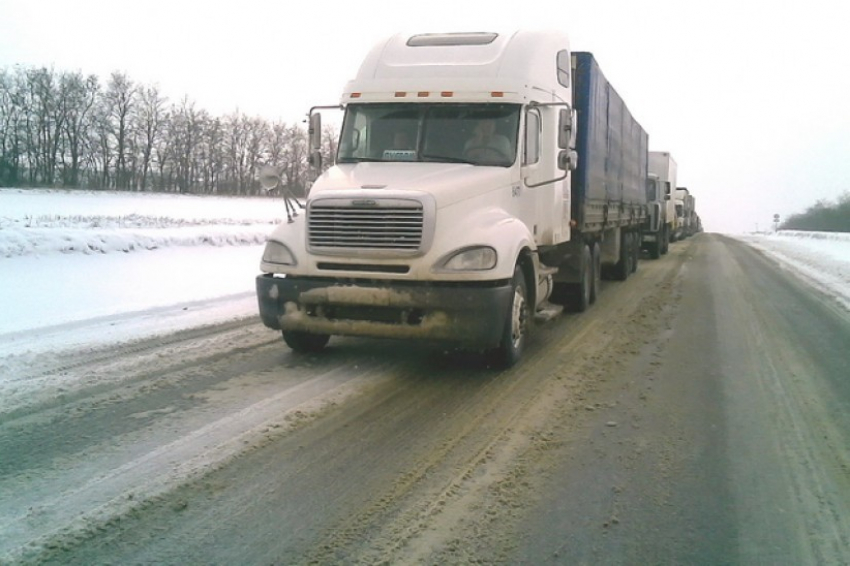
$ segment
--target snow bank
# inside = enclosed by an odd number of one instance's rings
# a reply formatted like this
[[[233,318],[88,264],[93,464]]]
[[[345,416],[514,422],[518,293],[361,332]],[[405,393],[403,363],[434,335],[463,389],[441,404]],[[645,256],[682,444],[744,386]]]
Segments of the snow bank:
[[[755,234],[735,236],[765,253],[825,293],[834,296],[839,305],[850,311],[850,233],[791,231],[781,231],[771,234]]]
[[[239,198],[116,192],[0,189],[0,382],[16,373],[29,356],[99,344],[131,340],[229,320],[257,315],[254,285],[265,240],[285,211],[280,198]]]
[[[57,253],[78,253],[87,254],[152,250],[176,246],[230,246],[262,244],[274,225],[281,221],[282,202],[269,198],[200,197],[189,195],[81,191],[0,189],[0,258]]]

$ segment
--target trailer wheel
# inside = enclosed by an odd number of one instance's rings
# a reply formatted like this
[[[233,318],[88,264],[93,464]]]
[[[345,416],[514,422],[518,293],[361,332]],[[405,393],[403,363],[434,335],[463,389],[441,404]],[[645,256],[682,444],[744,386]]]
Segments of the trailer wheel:
[[[631,249],[632,253],[631,274],[637,271],[639,261],[640,257],[640,244],[641,236],[639,232],[633,232],[631,235],[631,241],[632,245]]]
[[[516,266],[512,280],[512,291],[502,336],[499,346],[490,353],[496,365],[505,368],[511,367],[518,362],[524,349],[529,328],[529,308],[527,300],[527,284],[521,268]]]
[[[593,270],[592,273],[592,282],[589,300],[590,304],[595,303],[601,289],[601,245],[596,241],[593,245],[591,254]]]
[[[284,342],[294,351],[300,353],[312,353],[321,351],[329,342],[330,336],[326,334],[314,334],[298,331],[283,331],[282,334]]]
[[[632,249],[632,239],[629,232],[623,232],[621,235],[619,259],[613,268],[612,275],[615,280],[623,281],[627,279],[632,270],[633,254]]]

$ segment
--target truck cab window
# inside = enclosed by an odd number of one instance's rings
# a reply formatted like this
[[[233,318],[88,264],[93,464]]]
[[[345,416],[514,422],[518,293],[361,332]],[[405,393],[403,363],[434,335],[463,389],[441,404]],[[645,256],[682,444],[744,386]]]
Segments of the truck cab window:
[[[520,106],[515,104],[382,103],[378,104],[350,104],[346,109],[338,157],[340,164],[367,161],[406,161],[462,163],[509,167],[516,159]]]
[[[539,112],[535,109],[529,109],[526,113],[525,144],[523,158],[523,165],[529,165],[539,162],[540,154],[541,122]]]

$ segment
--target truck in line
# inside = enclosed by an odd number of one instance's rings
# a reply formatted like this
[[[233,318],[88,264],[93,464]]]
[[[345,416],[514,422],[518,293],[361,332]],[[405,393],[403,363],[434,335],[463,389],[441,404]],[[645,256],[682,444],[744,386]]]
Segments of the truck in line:
[[[695,210],[695,198],[690,193],[689,189],[685,187],[677,187],[675,193],[675,203],[677,218],[676,240],[681,240],[691,236],[702,230]]]
[[[648,158],[648,176],[647,189],[648,215],[642,237],[642,248],[648,252],[651,258],[656,259],[668,252],[669,244],[675,235],[678,224],[674,195],[676,186],[677,164],[675,160],[669,152],[650,151]]]
[[[317,176],[306,198],[306,213],[278,226],[267,240],[256,285],[261,320],[268,327],[282,332],[285,342],[296,351],[321,351],[332,334],[437,341],[488,352],[502,367],[516,364],[525,348],[532,320],[555,317],[565,306],[581,312],[597,299],[602,275],[624,281],[636,268],[647,213],[648,136],[605,77],[592,54],[570,51],[568,39],[562,33],[522,31],[513,33],[467,33],[396,35],[378,43],[367,55],[354,79],[345,86],[340,105],[344,115],[335,164]],[[309,113],[311,162],[318,166],[323,106]]]

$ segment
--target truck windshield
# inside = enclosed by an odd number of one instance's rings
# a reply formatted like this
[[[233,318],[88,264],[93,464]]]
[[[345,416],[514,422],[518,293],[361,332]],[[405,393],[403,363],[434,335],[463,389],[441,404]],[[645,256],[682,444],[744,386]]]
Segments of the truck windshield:
[[[392,103],[370,104],[351,104],[347,106],[343,124],[337,163],[353,163],[365,161],[394,162],[454,162],[507,167],[515,162],[519,123],[520,106],[515,104]]]

